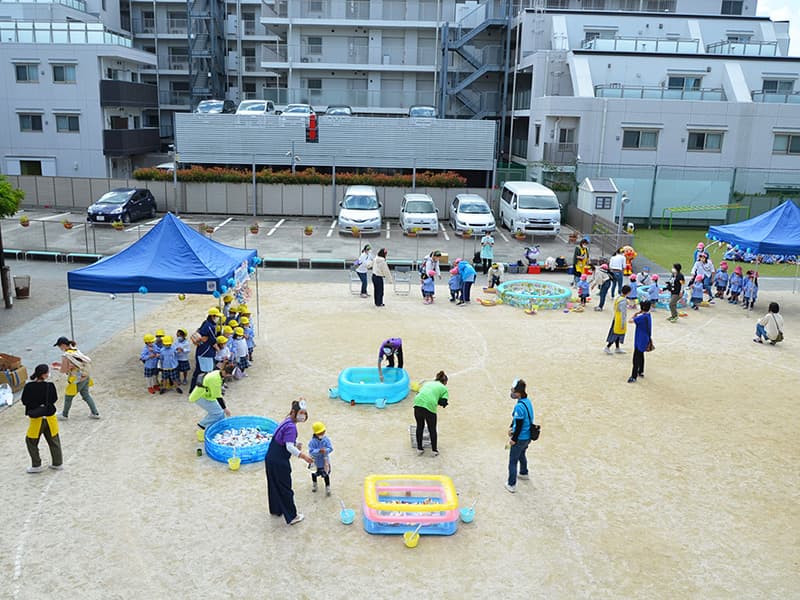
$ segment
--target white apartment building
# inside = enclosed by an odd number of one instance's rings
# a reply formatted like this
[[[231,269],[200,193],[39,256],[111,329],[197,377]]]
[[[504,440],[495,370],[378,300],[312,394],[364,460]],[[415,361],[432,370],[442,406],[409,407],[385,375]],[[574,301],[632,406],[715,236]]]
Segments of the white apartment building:
[[[155,57],[133,48],[131,39],[108,29],[99,18],[114,22],[114,17],[105,10],[106,1],[61,0],[21,2],[0,0],[0,9],[6,19],[0,22],[0,85],[3,90],[3,116],[0,120],[1,172],[14,175],[50,175],[84,177],[128,176],[146,153],[160,150],[159,129],[145,127],[148,111],[157,115],[158,101],[155,87],[141,83],[140,72],[155,65]]]

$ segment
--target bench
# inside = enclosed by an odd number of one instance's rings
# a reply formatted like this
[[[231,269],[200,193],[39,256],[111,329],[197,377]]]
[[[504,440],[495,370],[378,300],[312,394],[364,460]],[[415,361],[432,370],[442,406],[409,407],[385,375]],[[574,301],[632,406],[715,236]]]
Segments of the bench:
[[[25,251],[25,259],[36,258],[53,258],[57,264],[59,262],[62,260],[66,261],[66,256],[62,252],[56,251],[34,250]]]
[[[66,258],[66,262],[83,262],[94,263],[103,258],[103,255],[94,253],[67,253]]]
[[[267,266],[279,268],[299,268],[299,260],[295,258],[267,257],[261,257],[262,261],[260,266],[266,267]]]
[[[391,268],[397,269],[399,267],[406,268],[409,270],[414,270],[416,261],[412,259],[397,259],[391,260],[387,260],[387,265]]]
[[[346,267],[344,259],[322,258],[311,258],[310,261],[310,268],[322,268],[345,269]]]
[[[4,248],[3,251],[4,254],[13,255],[16,260],[24,259],[24,252],[23,250]]]

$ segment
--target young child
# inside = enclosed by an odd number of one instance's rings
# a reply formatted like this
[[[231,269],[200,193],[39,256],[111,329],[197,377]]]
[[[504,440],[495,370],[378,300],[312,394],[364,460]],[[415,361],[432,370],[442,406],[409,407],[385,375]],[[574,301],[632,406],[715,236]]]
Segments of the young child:
[[[421,284],[421,288],[424,304],[433,304],[435,292],[435,271],[428,271],[423,277]]]
[[[250,323],[250,319],[246,315],[239,318],[242,328],[243,326],[248,352],[248,362],[253,363],[253,353],[255,345],[254,330]]]
[[[161,372],[162,379],[160,393],[163,394],[171,387],[175,387],[177,393],[182,394],[182,390],[179,386],[179,379],[177,349],[172,346],[173,340],[171,336],[165,335],[163,338],[163,346],[160,352]]]
[[[728,264],[725,260],[720,262],[720,267],[714,275],[714,283],[716,290],[715,296],[718,298],[724,298],[725,293],[728,286],[729,279],[728,268]]]
[[[732,304],[738,304],[738,297],[742,290],[743,281],[742,274],[742,270],[741,266],[736,266],[733,273],[730,277],[728,289],[729,289],[729,298],[728,302]]]
[[[651,303],[651,311],[654,311],[659,300],[660,289],[658,284],[659,278],[658,274],[653,274],[651,277],[652,282],[649,286],[648,291],[648,298]]]
[[[629,286],[631,289],[627,297],[628,303],[629,308],[635,308],[637,304],[638,300],[638,286],[639,288],[638,278],[636,274],[631,274],[629,280]]]
[[[232,352],[228,345],[228,338],[222,334],[216,337],[216,343],[214,347],[216,351],[214,359],[217,369],[221,370],[226,366],[234,363]]]
[[[160,351],[163,346],[163,339],[165,335],[165,331],[162,329],[158,329],[155,333],[155,345],[156,349]]]
[[[244,335],[244,329],[241,327],[235,327],[234,330],[233,346],[231,350],[234,354],[234,358],[237,365],[243,374],[245,370],[249,367],[247,344]]]
[[[637,282],[640,287],[647,286],[652,283],[652,278],[650,274],[650,269],[648,266],[644,266],[640,272],[637,277]]]
[[[577,284],[577,287],[581,306],[585,307],[587,299],[589,295],[590,284],[588,280],[588,276],[586,274],[582,274]]]
[[[222,312],[226,322],[230,316],[231,304],[233,300],[233,296],[229,294],[223,295],[223,305]]]
[[[176,339],[174,345],[178,362],[177,373],[177,382],[185,386],[188,382],[188,374],[191,370],[190,359],[191,346],[188,340],[186,331],[182,329],[176,330]]]
[[[315,422],[312,426],[313,435],[308,445],[308,450],[310,455],[314,461],[314,466],[316,470],[312,473],[312,492],[316,492],[318,488],[317,483],[317,478],[321,476],[325,482],[326,490],[326,496],[331,496],[330,479],[330,473],[331,469],[329,456],[334,451],[330,440],[326,433],[325,425],[321,422]],[[310,464],[308,468],[313,468]]]
[[[749,269],[746,274],[746,278],[744,279],[742,292],[743,298],[743,308],[746,310],[752,310],[756,301],[758,290],[758,283],[757,281],[758,273]]]
[[[457,267],[455,267],[449,271],[451,275],[448,282],[450,293],[450,301],[455,302],[460,299],[460,294],[462,287],[462,283],[460,275]]]
[[[144,366],[144,376],[148,384],[148,393],[155,394],[160,388],[158,381],[158,365],[160,354],[155,345],[156,337],[152,334],[144,334],[143,339],[145,345],[140,354],[140,359]]]
[[[501,282],[501,278],[504,272],[504,268],[502,264],[494,262],[491,266],[487,273],[488,279],[488,288],[495,288]]]
[[[694,310],[699,310],[699,306],[703,300],[704,290],[704,286],[703,284],[704,278],[702,274],[696,275],[691,287],[691,296],[690,300],[691,306]]]

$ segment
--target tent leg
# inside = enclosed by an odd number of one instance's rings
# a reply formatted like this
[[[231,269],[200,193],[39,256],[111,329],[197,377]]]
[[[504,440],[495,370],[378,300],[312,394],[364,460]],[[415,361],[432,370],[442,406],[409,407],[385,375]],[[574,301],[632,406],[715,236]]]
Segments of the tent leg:
[[[793,294],[796,293],[798,275],[800,272],[800,256],[796,256],[796,270],[794,279],[793,284]]]
[[[71,295],[71,290],[68,286],[68,293],[69,313],[70,329],[71,339],[75,339],[74,331],[73,312],[72,308]]]
[[[258,265],[256,265],[255,268],[256,297],[256,320],[257,318],[256,324],[257,328],[256,330],[260,335],[260,305],[259,292]]]
[[[133,332],[135,335],[136,331],[136,325],[135,304],[135,295],[131,293],[132,308],[133,328]]]

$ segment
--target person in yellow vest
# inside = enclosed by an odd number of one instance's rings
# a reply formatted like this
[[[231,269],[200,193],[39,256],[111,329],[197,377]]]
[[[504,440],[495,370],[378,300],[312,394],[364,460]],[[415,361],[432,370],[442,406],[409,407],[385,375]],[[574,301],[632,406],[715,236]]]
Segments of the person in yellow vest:
[[[58,399],[57,391],[55,385],[47,380],[49,376],[49,367],[45,364],[38,364],[31,376],[31,381],[25,384],[22,395],[22,402],[25,407],[25,415],[29,417],[29,425],[26,435],[26,446],[31,459],[31,467],[27,468],[27,473],[38,473],[44,471],[47,467],[43,466],[38,447],[40,438],[44,436],[50,449],[51,457],[50,468],[58,470],[62,469],[63,459],[59,435],[59,431],[55,405]]]
[[[60,365],[53,363],[53,367],[58,366],[61,372],[67,374],[68,384],[65,391],[64,406],[58,416],[58,420],[67,420],[73,399],[79,393],[90,408],[90,418],[100,419],[100,415],[89,390],[93,383],[90,374],[91,359],[80,351],[74,341],[62,336],[58,338],[55,344],[63,353]]]
[[[612,344],[616,347],[615,352],[619,354],[625,353],[625,351],[620,345],[624,343],[627,327],[627,296],[631,290],[630,285],[623,285],[620,291],[620,295],[614,300],[613,306],[614,316],[606,340],[607,344],[603,351],[607,354],[612,354],[611,348]]]
[[[189,395],[189,401],[195,403],[206,411],[207,415],[198,423],[198,427],[202,430],[232,414],[226,406],[222,392],[223,378],[231,375],[235,366],[229,363],[218,370],[205,374]]]

